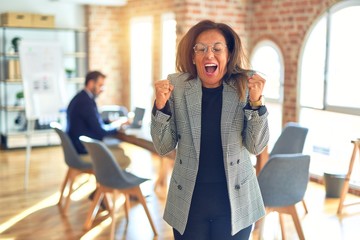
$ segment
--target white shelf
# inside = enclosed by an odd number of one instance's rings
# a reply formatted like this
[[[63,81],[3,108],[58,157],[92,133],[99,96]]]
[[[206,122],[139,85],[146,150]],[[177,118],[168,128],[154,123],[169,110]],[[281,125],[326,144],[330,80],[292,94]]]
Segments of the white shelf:
[[[64,75],[66,77],[65,69],[74,69],[72,77],[66,78],[67,90],[67,98],[78,92],[84,83],[86,74],[88,69],[87,38],[87,28],[45,28],[0,26],[0,59],[0,115],[1,147],[6,149],[26,147],[26,132],[21,127],[16,125],[17,114],[22,114],[26,110],[24,106],[19,106],[9,105],[9,102],[13,104],[17,103],[15,98],[16,94],[23,89],[23,82],[19,73],[19,69],[16,70],[16,74],[11,71],[13,66],[7,63],[19,60],[19,54],[10,49],[15,48],[11,45],[13,37],[19,37],[23,39],[59,41],[63,47]],[[36,129],[31,136],[32,142],[32,146],[46,146],[55,144],[59,144],[59,139],[52,129]]]

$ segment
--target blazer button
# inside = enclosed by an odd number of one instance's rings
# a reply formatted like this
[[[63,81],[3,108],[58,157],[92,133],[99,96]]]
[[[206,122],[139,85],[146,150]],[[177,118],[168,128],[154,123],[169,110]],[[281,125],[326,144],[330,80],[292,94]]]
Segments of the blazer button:
[[[180,190],[182,190],[182,186],[180,185],[179,185],[176,187]]]
[[[240,189],[240,185],[238,183],[236,186],[235,184],[235,189],[238,190]]]
[[[180,158],[179,163],[182,164],[182,160]]]
[[[232,162],[230,162],[230,166],[233,166],[235,164]]]
[[[181,139],[181,135],[179,133],[178,135],[178,139],[180,140]]]
[[[240,159],[238,159],[237,162],[238,165],[240,163]]]

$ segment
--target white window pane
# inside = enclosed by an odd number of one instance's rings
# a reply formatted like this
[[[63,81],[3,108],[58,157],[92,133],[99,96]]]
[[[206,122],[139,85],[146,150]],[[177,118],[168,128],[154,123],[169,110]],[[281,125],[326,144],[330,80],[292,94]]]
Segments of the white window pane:
[[[130,72],[131,82],[131,110],[133,110],[137,107],[141,107],[146,109],[144,118],[144,122],[150,122],[150,115],[152,107],[153,88],[152,83],[152,45],[153,19],[150,17],[133,18],[130,23],[131,39],[131,68]]]
[[[283,63],[280,51],[275,44],[269,41],[265,41],[260,43],[259,42],[259,46],[255,48],[254,52],[251,58],[251,64],[254,70],[258,71],[259,73],[265,75],[263,76],[266,80],[266,83],[264,91],[264,95],[268,98],[279,100],[281,99],[281,93],[282,89],[281,87],[283,80]]]
[[[311,32],[304,49],[303,56],[300,69],[301,73],[300,81],[301,85],[300,92],[300,105],[317,108],[323,109],[324,85],[324,78],[326,51],[326,20],[325,15],[316,25]]]
[[[359,68],[360,56],[360,27],[356,27],[356,23],[360,23],[360,6],[354,6],[352,7],[345,8],[333,14],[331,20],[331,24],[329,40],[329,52],[328,85],[327,104],[331,105],[360,108],[360,100],[359,96],[360,82],[360,78],[357,72]]]
[[[161,73],[162,79],[166,79],[168,75],[168,74],[176,72],[175,71],[176,48],[176,23],[174,14],[170,13],[168,14],[164,14],[162,17],[162,75]]]

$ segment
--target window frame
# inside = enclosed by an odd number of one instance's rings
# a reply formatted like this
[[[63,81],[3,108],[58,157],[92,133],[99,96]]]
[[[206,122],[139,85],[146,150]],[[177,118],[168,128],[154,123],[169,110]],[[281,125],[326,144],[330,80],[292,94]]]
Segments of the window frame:
[[[360,2],[356,0],[348,0],[350,1],[342,2],[338,3],[331,7],[322,15],[318,18],[310,28],[305,38],[300,52],[300,56],[298,64],[298,69],[302,69],[302,64],[303,66],[306,45],[313,31],[319,22],[324,18],[326,22],[326,41],[324,61],[325,61],[324,67],[324,71],[323,80],[324,81],[323,90],[322,102],[323,106],[322,108],[314,106],[302,105],[300,100],[301,94],[299,94],[299,104],[300,108],[306,108],[333,112],[345,114],[354,115],[360,116],[360,107],[352,107],[332,105],[327,102],[328,88],[329,78],[328,74],[329,54],[330,49],[329,48],[330,35],[331,27],[332,15],[341,10],[350,7],[356,6],[360,6]],[[301,84],[302,80],[301,71],[298,71],[299,87],[299,91],[301,91]]]

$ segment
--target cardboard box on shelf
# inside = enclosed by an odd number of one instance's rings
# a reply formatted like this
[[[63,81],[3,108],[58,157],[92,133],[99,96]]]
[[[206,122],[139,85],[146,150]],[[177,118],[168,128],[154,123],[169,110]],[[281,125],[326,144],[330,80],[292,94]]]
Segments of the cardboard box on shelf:
[[[12,59],[10,60],[9,60],[7,64],[8,64],[8,75],[7,80],[10,81],[15,81],[22,78],[21,77],[20,62],[18,59]]]
[[[51,28],[55,27],[55,20],[53,15],[34,14],[32,14],[32,15],[32,27],[50,28]]]
[[[32,25],[32,14],[30,13],[23,13],[11,12],[1,13],[1,24],[2,26],[17,27],[31,27]]]

